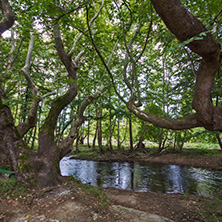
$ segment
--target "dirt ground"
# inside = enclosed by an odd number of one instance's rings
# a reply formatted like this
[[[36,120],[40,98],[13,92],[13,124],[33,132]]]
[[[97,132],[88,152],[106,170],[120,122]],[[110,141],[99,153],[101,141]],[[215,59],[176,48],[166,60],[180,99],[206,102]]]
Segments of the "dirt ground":
[[[129,221],[142,222],[156,222],[173,221],[177,222],[186,221],[208,221],[207,219],[213,216],[206,213],[206,205],[208,205],[213,201],[208,199],[190,195],[153,193],[149,192],[146,193],[121,190],[110,188],[103,189],[99,188],[95,188],[91,189],[89,185],[84,185],[73,182],[67,178],[67,182],[55,187],[49,187],[44,189],[30,190],[24,195],[13,197],[8,196],[0,199],[0,222],[27,222],[31,221],[78,222],[103,221],[110,222],[114,221],[123,222]],[[170,164],[188,165],[222,170],[222,155],[214,156],[193,156],[176,153],[161,154],[163,155],[148,157],[141,157],[134,155],[123,160],[150,162]],[[222,209],[213,209],[217,214],[214,221],[222,221]],[[113,160],[119,159],[116,157],[112,156]],[[112,160],[110,158],[104,160]]]

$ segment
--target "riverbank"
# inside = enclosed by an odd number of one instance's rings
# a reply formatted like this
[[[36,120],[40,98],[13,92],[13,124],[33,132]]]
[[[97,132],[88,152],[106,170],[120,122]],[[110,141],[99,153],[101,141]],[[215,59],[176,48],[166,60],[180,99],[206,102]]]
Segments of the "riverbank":
[[[222,200],[213,200],[192,195],[184,194],[167,194],[147,192],[146,193],[121,190],[110,188],[104,189],[82,184],[75,180],[70,180],[70,178],[66,178],[66,182],[55,187],[50,187],[43,189],[29,189],[18,185],[13,179],[7,180],[1,184],[1,188],[6,190],[1,194],[0,203],[0,222],[16,222],[20,221],[27,222],[35,221],[74,222],[101,221],[138,222],[173,221],[177,222],[186,221],[222,221]],[[141,153],[106,153],[98,156],[98,153],[93,152],[87,151],[79,154],[79,158],[104,161],[139,161],[157,163],[186,165],[221,170],[221,152],[208,155],[192,154],[188,150],[184,153],[163,153],[160,155],[144,155]]]
[[[94,221],[119,222],[164,222],[169,221],[173,222],[190,221],[204,221],[211,216],[206,210],[208,206],[215,204],[210,200],[194,196],[188,196],[176,194],[146,193],[142,193],[115,189],[113,188],[101,189],[92,187],[88,185],[77,184],[79,182],[71,182],[67,180],[67,182],[55,187],[49,187],[45,189],[30,190],[26,193],[21,193],[17,197],[8,195],[7,197],[0,199],[0,222],[32,222],[36,221],[71,222],[90,222]],[[214,209],[215,216],[219,209]]]

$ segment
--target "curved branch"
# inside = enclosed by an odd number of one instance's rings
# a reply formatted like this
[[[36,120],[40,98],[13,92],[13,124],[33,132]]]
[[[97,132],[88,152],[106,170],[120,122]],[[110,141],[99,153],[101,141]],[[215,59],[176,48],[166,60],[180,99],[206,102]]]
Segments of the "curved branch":
[[[80,126],[84,123],[87,118],[84,115],[84,113],[86,109],[90,103],[98,98],[102,95],[102,91],[103,91],[105,87],[103,85],[101,89],[101,90],[96,92],[94,95],[89,95],[85,97],[85,98],[78,109],[77,118],[76,120],[72,122],[70,131],[68,137],[64,139],[61,143],[60,149],[61,151],[61,158],[68,154],[72,150],[73,146],[73,143],[75,139]]]
[[[191,14],[179,0],[151,0],[152,3],[155,9],[171,32],[176,36],[179,41],[185,41],[193,38],[193,41],[189,42],[188,47],[194,52],[202,57],[202,61],[198,70],[192,106],[196,110],[196,114],[191,114],[190,116],[175,120],[166,119],[158,117],[154,117],[137,109],[134,104],[134,99],[131,99],[127,104],[127,106],[135,115],[160,127],[174,129],[184,129],[202,126],[209,130],[218,130],[218,128],[221,113],[219,108],[215,109],[213,106],[211,99],[211,93],[214,83],[214,79],[217,71],[220,65],[221,58],[220,55],[220,49],[219,45],[210,33],[209,34],[204,26],[195,16]],[[195,40],[196,37],[202,33],[206,33],[201,40]]]
[[[34,84],[31,78],[30,77],[29,72],[31,65],[31,60],[33,49],[34,41],[34,37],[33,33],[30,33],[30,39],[28,51],[27,53],[25,66],[21,69],[28,83],[28,84],[31,89],[34,87]]]
[[[13,25],[16,18],[8,1],[9,0],[0,0],[0,6],[2,13],[2,19],[0,21],[0,35],[10,28]]]
[[[87,24],[89,28],[89,32],[89,36],[91,40],[93,46],[96,51],[96,52],[103,64],[111,79],[113,87],[115,92],[119,98],[119,99],[125,103],[126,103],[126,102],[122,96],[121,96],[116,87],[115,84],[114,78],[110,70],[103,57],[100,51],[96,45],[93,38],[90,27],[89,27],[88,14],[88,8],[86,8],[87,10]]]
[[[34,84],[31,78],[29,73],[31,65],[31,58],[33,50],[34,41],[34,37],[33,33],[30,33],[30,39],[28,51],[27,53],[25,66],[22,69],[22,71],[32,92],[33,96],[33,98],[31,106],[29,110],[27,122],[22,122],[18,124],[17,129],[20,134],[21,138],[33,127],[34,127],[36,123],[36,119],[37,111],[39,103],[41,100],[39,97],[39,91],[38,87]]]
[[[202,125],[199,125],[196,119],[196,114],[192,114],[188,116],[184,117],[180,119],[175,119],[165,118],[157,116],[152,115],[148,113],[142,111],[137,108],[134,103],[134,100],[131,96],[131,100],[126,104],[128,109],[133,113],[139,118],[144,121],[149,122],[153,124],[158,127],[169,129],[178,130],[188,129],[201,126]]]
[[[211,34],[207,30],[203,24],[191,13],[187,10],[183,4],[178,0],[151,0],[152,3],[155,9],[162,19],[166,25],[169,30],[174,34],[179,41],[183,42],[192,38],[198,36],[202,33],[206,33],[206,36],[203,36],[203,39],[191,41],[187,46],[194,52],[201,56],[205,61],[211,61],[218,58],[218,54],[220,50],[217,42]]]
[[[54,26],[53,28],[55,44],[56,49],[60,59],[66,68],[67,71],[70,77],[72,82],[70,83],[69,88],[64,95],[58,97],[53,100],[50,110],[45,120],[45,121],[40,130],[40,134],[44,134],[45,133],[49,135],[53,138],[54,136],[54,132],[57,122],[58,117],[61,111],[75,98],[77,94],[76,75],[77,69],[78,69],[72,61],[70,56],[68,56],[64,49],[63,43],[62,42],[60,29]],[[44,147],[39,148],[39,153],[43,152],[45,151],[40,149],[44,149]]]

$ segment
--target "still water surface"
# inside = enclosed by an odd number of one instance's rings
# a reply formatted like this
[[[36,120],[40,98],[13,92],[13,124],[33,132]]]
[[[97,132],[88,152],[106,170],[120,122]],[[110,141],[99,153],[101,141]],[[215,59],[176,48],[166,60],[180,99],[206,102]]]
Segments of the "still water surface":
[[[171,193],[194,194],[206,197],[217,198],[222,198],[222,171],[215,171],[204,169],[174,165],[146,164],[148,163],[110,162],[102,162],[72,159],[69,157],[64,157],[60,162],[60,168],[62,176],[70,176],[72,175],[84,183],[102,187],[113,187],[121,189],[145,192],[149,191],[154,192]]]

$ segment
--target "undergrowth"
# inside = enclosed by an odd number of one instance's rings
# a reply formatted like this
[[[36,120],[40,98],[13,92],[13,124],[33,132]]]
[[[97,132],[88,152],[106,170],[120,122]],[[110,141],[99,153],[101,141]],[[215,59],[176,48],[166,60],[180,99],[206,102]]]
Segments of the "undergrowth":
[[[215,199],[217,200],[212,200],[208,202],[205,206],[203,213],[203,217],[204,217],[206,222],[218,222],[222,221],[222,199]]]
[[[72,177],[71,175],[71,180],[72,180],[74,184],[80,187],[84,194],[82,195],[87,196],[93,196],[95,199],[96,203],[100,210],[102,210],[110,206],[110,204],[107,197],[101,188],[92,186],[87,184],[83,184],[74,174]]]
[[[6,198],[8,196],[14,198],[18,198],[18,200],[22,199],[23,197],[27,195],[27,190],[25,186],[22,183],[18,182],[14,176],[11,176],[13,177],[0,181],[0,197],[2,198]]]

